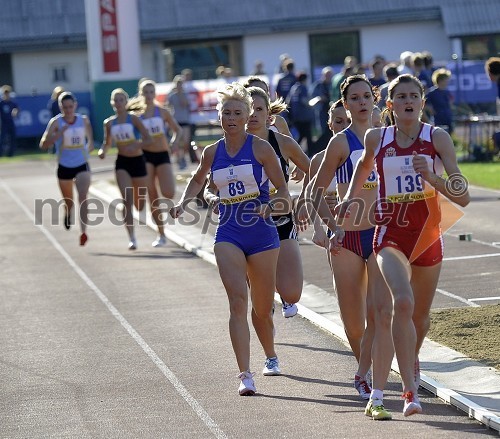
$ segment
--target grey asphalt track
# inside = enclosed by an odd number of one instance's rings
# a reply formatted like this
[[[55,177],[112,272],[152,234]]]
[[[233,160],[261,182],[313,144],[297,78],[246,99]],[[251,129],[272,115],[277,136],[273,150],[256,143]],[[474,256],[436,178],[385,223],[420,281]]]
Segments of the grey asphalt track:
[[[386,405],[394,413],[394,421],[377,423],[363,415],[364,402],[360,400],[352,386],[355,359],[342,341],[306,318],[283,319],[278,313],[275,319],[277,331],[276,341],[284,375],[280,377],[263,377],[260,373],[263,363],[262,351],[252,331],[252,368],[256,373],[257,397],[243,398],[237,395],[237,369],[227,330],[227,300],[215,267],[172,243],[162,249],[150,248],[156,234],[146,226],[137,226],[139,250],[128,252],[125,227],[113,225],[108,215],[103,215],[102,224],[89,228],[89,243],[79,248],[77,226],[68,232],[60,225],[50,225],[50,216],[43,215],[43,225],[35,227],[35,199],[60,199],[53,166],[45,162],[7,165],[2,167],[0,184],[2,261],[0,320],[1,362],[0,438],[68,437],[130,438],[281,437],[402,437],[476,437],[497,434],[421,388],[424,415],[403,419],[399,377],[392,373],[386,396]],[[314,280],[328,292],[328,272],[323,269],[324,254],[306,242],[302,247],[307,280]],[[92,176],[96,185],[112,181],[114,175],[104,169]],[[95,161],[91,164],[95,171],[106,164]]]

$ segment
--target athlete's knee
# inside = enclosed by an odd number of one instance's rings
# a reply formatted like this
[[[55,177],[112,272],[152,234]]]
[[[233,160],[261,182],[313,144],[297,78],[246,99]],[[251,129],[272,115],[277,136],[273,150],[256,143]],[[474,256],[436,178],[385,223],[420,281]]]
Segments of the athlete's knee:
[[[394,316],[403,316],[408,319],[412,318],[414,307],[414,300],[412,296],[408,295],[400,295],[393,299],[395,300],[393,305],[394,309]]]
[[[345,332],[348,338],[352,340],[361,340],[364,334],[366,328],[364,324],[363,325],[357,324],[346,324],[344,321],[344,326]]]
[[[272,305],[256,303],[252,305],[253,316],[258,319],[261,320],[266,320],[272,318]]]
[[[246,318],[247,310],[247,308],[246,301],[237,299],[230,300],[229,307],[230,314],[232,317],[241,318]]]

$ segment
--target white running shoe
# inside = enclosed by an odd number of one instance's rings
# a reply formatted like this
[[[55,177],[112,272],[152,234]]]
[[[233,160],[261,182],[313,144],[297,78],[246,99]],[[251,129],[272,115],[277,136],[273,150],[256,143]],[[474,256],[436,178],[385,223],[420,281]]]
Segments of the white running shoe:
[[[255,394],[256,390],[255,385],[253,379],[254,374],[249,371],[244,371],[239,374],[238,377],[241,381],[238,391],[240,396],[251,396]]]
[[[371,392],[372,390],[366,379],[361,377],[357,375],[355,375],[354,384],[354,386],[363,400],[369,400],[370,398]]]
[[[128,249],[131,250],[136,250],[137,248],[137,243],[135,238],[132,238],[129,242]]]
[[[265,364],[263,370],[263,375],[268,376],[276,376],[281,374],[281,371],[279,367],[279,361],[277,357],[266,358]]]
[[[160,235],[156,240],[152,242],[152,247],[158,248],[156,247],[162,247],[166,245],[167,244],[167,240],[165,236],[164,235]]]
[[[410,416],[416,414],[422,414],[422,408],[418,396],[411,392],[406,392],[402,397],[405,401],[404,403],[403,414],[405,417]]]
[[[288,303],[282,300],[282,314],[285,318],[289,318],[294,316],[298,313],[298,309],[296,304],[290,303]]]

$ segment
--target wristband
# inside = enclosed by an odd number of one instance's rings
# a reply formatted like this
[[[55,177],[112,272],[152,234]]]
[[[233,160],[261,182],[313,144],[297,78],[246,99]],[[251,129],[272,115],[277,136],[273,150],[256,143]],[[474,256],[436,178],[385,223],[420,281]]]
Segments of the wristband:
[[[268,205],[272,213],[273,212],[275,211],[275,206],[273,201],[269,201],[271,202],[268,202]]]

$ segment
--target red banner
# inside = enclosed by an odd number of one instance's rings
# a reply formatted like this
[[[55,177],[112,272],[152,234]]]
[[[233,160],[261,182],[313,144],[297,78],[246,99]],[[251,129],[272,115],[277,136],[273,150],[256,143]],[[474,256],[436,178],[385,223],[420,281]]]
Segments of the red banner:
[[[118,38],[117,19],[115,3],[115,0],[100,0],[100,14],[101,36],[101,44],[102,48],[104,72],[120,72],[119,51]]]

